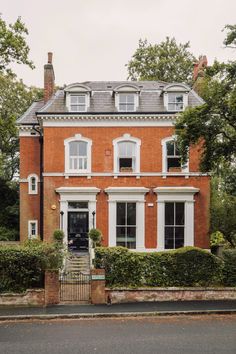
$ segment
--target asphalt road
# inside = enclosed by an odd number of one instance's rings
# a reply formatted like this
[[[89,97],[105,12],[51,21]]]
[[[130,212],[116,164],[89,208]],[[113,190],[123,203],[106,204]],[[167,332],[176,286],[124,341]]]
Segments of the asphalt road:
[[[213,315],[207,316],[182,317],[178,316],[174,317],[115,319],[76,320],[43,322],[0,323],[0,354],[29,354],[34,353],[53,354],[102,353],[102,354],[125,353],[150,353],[171,354],[175,353],[182,354],[215,354],[236,353],[236,315]]]

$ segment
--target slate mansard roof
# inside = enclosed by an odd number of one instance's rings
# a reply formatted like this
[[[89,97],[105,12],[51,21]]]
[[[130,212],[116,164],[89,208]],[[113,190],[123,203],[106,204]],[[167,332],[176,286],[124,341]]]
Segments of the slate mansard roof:
[[[17,125],[38,124],[37,115],[44,114],[42,115],[51,114],[58,114],[69,113],[66,104],[66,95],[67,87],[79,85],[87,87],[90,92],[90,105],[88,108],[87,112],[74,112],[73,115],[82,114],[99,114],[103,113],[118,114],[127,114],[126,112],[118,112],[115,103],[115,97],[114,93],[119,87],[126,86],[132,86],[136,87],[139,94],[139,105],[137,108],[136,112],[131,112],[128,114],[156,113],[167,113],[167,112],[164,106],[163,93],[166,87],[170,85],[165,82],[159,81],[137,81],[139,82],[131,81],[88,81],[67,86],[63,89],[57,90],[50,100],[45,105],[43,100],[38,101],[33,103],[28,109],[17,121]],[[198,96],[196,92],[184,85],[183,86],[189,91],[188,98],[188,105],[193,107],[202,104],[203,100]],[[175,83],[173,85],[181,85],[183,84]],[[187,90],[183,89],[184,93]]]

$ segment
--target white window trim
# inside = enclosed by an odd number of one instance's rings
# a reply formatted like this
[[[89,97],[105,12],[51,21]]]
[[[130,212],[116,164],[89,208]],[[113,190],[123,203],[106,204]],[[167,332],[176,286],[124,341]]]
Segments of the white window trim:
[[[171,112],[175,112],[177,111],[175,110],[169,110],[168,106],[169,102],[169,94],[174,93],[178,94],[182,94],[183,96],[183,109],[179,110],[176,110],[179,112],[185,111],[184,110],[188,105],[188,92],[172,91],[166,91],[163,96],[164,96],[164,106],[167,111]]]
[[[39,180],[37,174],[30,174],[27,179],[28,181],[28,194],[35,195],[39,194],[38,193],[38,184]],[[35,191],[32,190],[32,178],[35,178]]]
[[[75,134],[75,136],[64,140],[65,152],[65,173],[74,173],[78,174],[91,173],[91,167],[92,161],[91,154],[92,140],[88,138],[83,137],[81,134]],[[86,142],[87,144],[87,169],[80,170],[70,169],[70,163],[69,148],[69,144],[72,142],[80,142],[78,141]]]
[[[137,111],[137,109],[139,105],[139,94],[137,92],[129,91],[125,92],[121,91],[122,92],[116,92],[115,95],[115,106],[118,112],[129,113],[129,112],[133,112]],[[134,95],[134,110],[132,111],[124,111],[119,109],[120,99],[120,95],[122,95],[123,94],[129,94]]]
[[[144,187],[108,187],[105,191],[109,196],[108,200],[109,206],[109,218],[108,216],[109,224],[108,247],[116,246],[116,206],[117,202],[132,202],[136,203],[136,251],[143,251],[145,248],[145,194],[149,192],[149,189]]]
[[[185,202],[185,223],[184,242],[184,246],[194,246],[194,194],[199,192],[199,188],[189,187],[158,187],[153,190],[157,195],[157,242],[158,250],[163,251],[168,250],[165,247],[165,202]]]
[[[162,150],[162,173],[169,174],[176,174],[176,172],[168,172],[167,169],[167,143],[172,141],[176,141],[177,137],[177,136],[174,135],[170,137],[167,137],[161,140]],[[181,166],[181,172],[184,173],[188,173],[189,171],[189,158],[184,166]]]
[[[38,235],[38,220],[28,220],[28,238],[31,239],[36,239]],[[31,233],[32,229],[31,225],[33,225],[31,224],[35,223],[35,234],[33,237]]]
[[[140,173],[140,152],[141,140],[138,138],[131,137],[131,135],[129,134],[125,134],[121,137],[117,138],[113,140],[113,159],[114,173],[121,174],[123,173],[119,171],[118,158],[118,144],[121,142],[131,142],[135,143],[135,153],[136,157],[135,162],[135,170],[129,173],[133,174],[136,173]]]
[[[88,92],[84,92],[77,91],[73,92],[67,92],[66,97],[66,105],[69,112],[73,112],[78,113],[83,112],[87,112],[89,107],[90,107],[90,93]],[[85,96],[85,110],[83,111],[75,111],[71,110],[71,96],[77,96],[75,95]]]

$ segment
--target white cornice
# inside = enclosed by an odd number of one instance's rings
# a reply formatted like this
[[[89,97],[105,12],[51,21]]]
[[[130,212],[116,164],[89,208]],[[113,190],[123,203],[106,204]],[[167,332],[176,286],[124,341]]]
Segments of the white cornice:
[[[130,115],[120,114],[119,115],[110,113],[108,114],[93,114],[89,115],[89,114],[80,115],[78,114],[68,115],[65,113],[52,114],[48,113],[47,115],[43,115],[38,112],[37,115],[41,120],[45,121],[66,120],[66,121],[70,120],[74,121],[75,120],[79,121],[82,120],[82,121],[87,120],[91,121],[104,120],[126,120],[124,121],[131,120],[173,120],[176,118],[176,114],[159,114],[155,113],[145,114],[134,114]]]

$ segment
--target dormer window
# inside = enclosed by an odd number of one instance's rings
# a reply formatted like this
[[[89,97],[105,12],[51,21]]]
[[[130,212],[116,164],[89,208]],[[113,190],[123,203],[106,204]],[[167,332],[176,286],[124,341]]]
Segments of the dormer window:
[[[191,89],[187,85],[183,84],[173,83],[175,84],[169,84],[164,87],[162,93],[163,94],[164,106],[167,111],[174,112],[180,112],[184,110],[188,105],[188,96]]]
[[[119,111],[128,112],[132,112],[136,110],[135,103],[135,94],[129,93],[119,93]]]
[[[70,111],[75,112],[83,112],[87,110],[86,103],[86,95],[84,94],[71,94],[70,97]]]
[[[73,112],[84,112],[88,111],[90,104],[91,89],[87,86],[82,84],[76,83],[68,86],[64,89],[66,96],[66,104],[68,111]]]
[[[134,112],[136,111],[138,106],[139,106],[139,96],[140,88],[133,84],[124,84],[119,86],[114,89],[115,99],[115,104],[117,111],[122,112]]]
[[[183,93],[175,93],[171,92],[173,93],[168,93],[168,111],[182,111],[184,107],[184,97]]]

